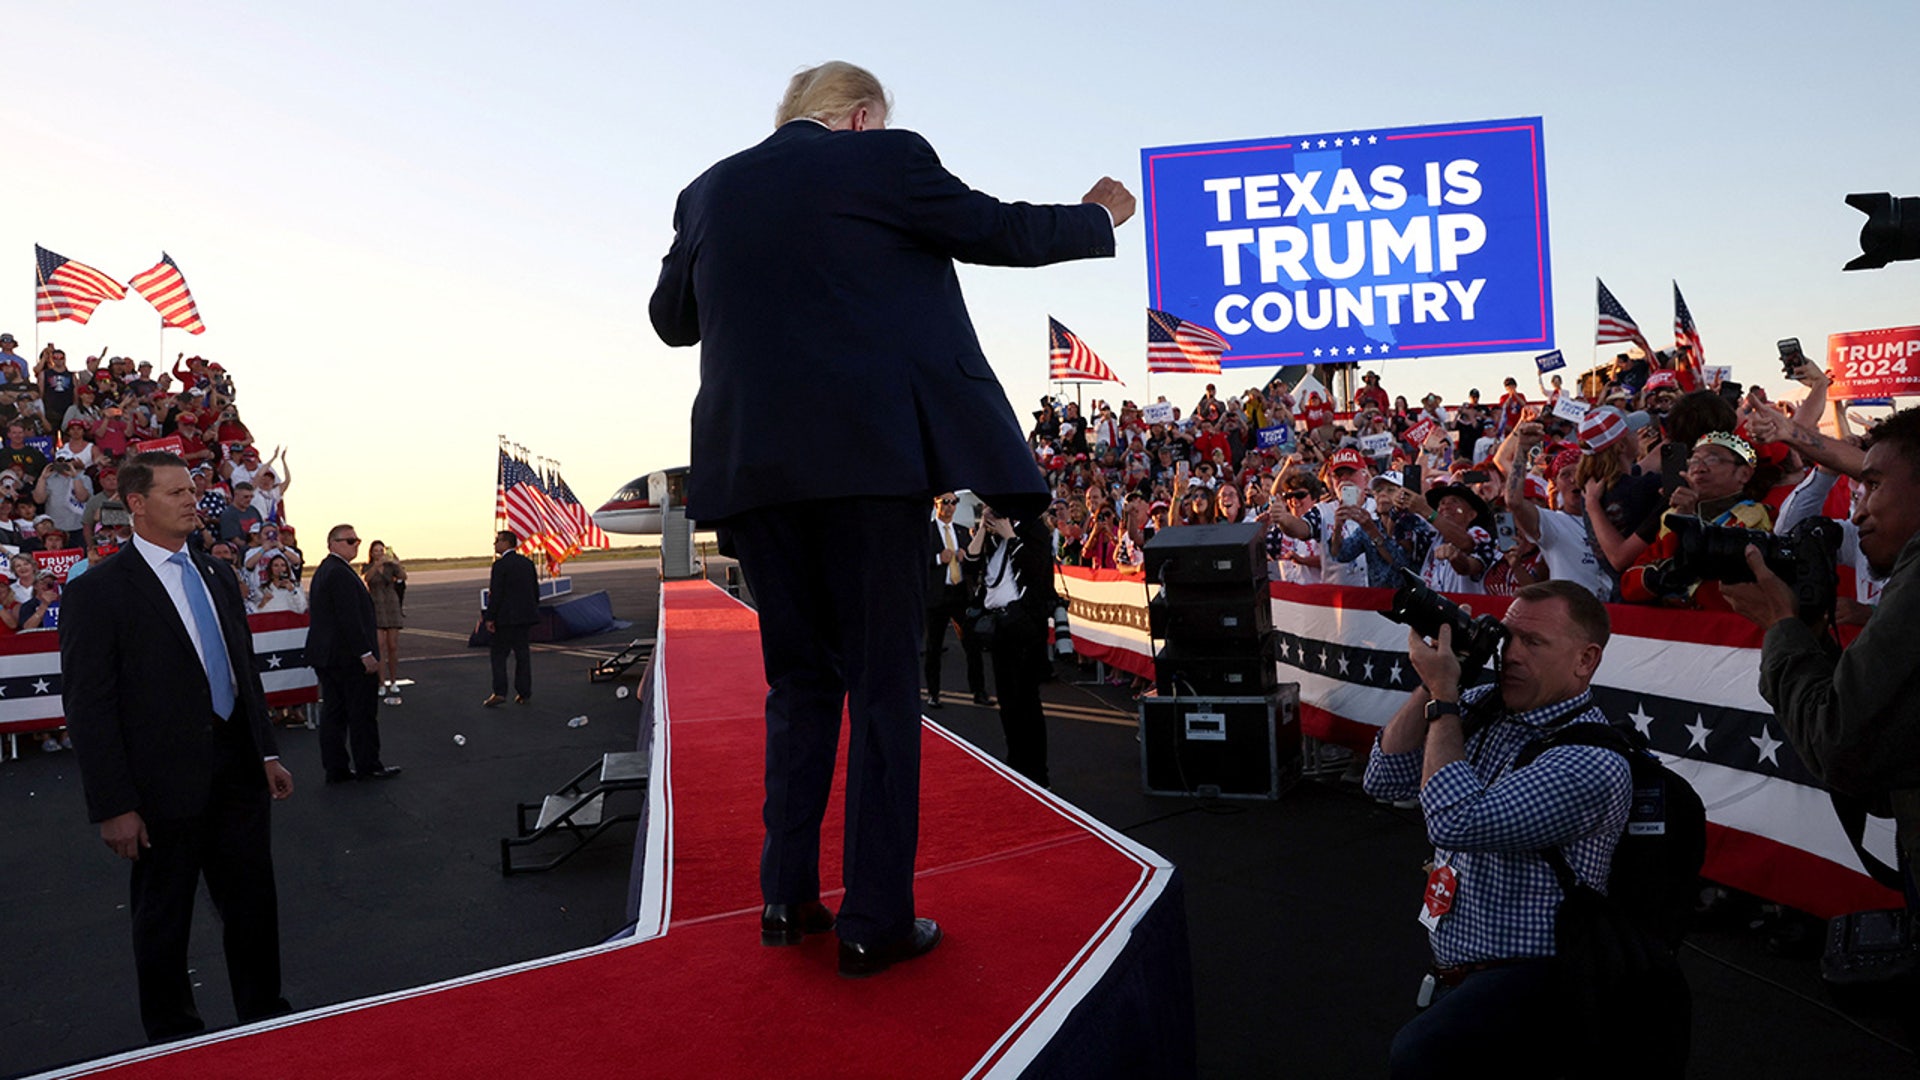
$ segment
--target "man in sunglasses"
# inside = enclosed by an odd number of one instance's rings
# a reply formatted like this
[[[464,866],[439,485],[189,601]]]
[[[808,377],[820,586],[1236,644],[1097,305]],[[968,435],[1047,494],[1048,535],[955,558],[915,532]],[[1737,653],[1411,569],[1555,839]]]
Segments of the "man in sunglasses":
[[[372,600],[361,578],[350,564],[362,541],[353,526],[342,523],[327,533],[327,556],[317,567],[309,588],[309,628],[305,656],[317,674],[322,698],[319,737],[326,784],[392,778],[401,769],[382,764],[377,716],[379,655]]]

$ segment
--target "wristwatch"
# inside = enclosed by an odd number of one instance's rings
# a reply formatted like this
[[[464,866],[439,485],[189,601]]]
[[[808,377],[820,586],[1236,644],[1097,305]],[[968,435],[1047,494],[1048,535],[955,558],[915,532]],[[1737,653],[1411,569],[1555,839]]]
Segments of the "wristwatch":
[[[1433,700],[1426,704],[1424,712],[1425,719],[1428,724],[1432,724],[1441,717],[1447,715],[1459,716],[1461,712],[1458,702]]]

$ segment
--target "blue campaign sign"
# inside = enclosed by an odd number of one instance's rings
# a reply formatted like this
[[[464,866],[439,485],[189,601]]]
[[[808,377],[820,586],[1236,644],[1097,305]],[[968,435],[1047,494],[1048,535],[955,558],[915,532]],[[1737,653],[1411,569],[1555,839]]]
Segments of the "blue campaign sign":
[[[1222,366],[1542,350],[1554,346],[1542,123],[1538,117],[1406,128],[1354,130],[1225,143],[1151,148],[1142,151],[1150,306],[1216,329],[1231,345]]]
[[[1562,351],[1557,349],[1537,356],[1535,360],[1539,373],[1543,375],[1551,371],[1562,369],[1567,366]]]
[[[1269,449],[1287,451],[1293,447],[1293,430],[1291,426],[1283,424],[1259,429],[1257,433],[1258,448],[1265,450]]]
[[[29,436],[24,439],[25,445],[36,448],[47,458],[51,460],[55,452],[54,440],[51,435],[45,436]]]

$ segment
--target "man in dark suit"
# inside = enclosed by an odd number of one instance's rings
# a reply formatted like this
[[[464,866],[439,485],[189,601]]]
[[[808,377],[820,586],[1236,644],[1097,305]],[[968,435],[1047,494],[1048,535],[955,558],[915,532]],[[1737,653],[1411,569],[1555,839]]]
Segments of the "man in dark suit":
[[[309,587],[309,626],[305,657],[316,673],[322,697],[319,739],[326,782],[330,784],[362,779],[388,779],[401,771],[382,763],[377,716],[379,656],[372,601],[362,579],[349,562],[361,542],[353,525],[336,525],[327,536],[328,555],[316,569]]]
[[[139,453],[119,471],[120,491],[132,515],[134,540],[69,584],[62,600],[61,641],[64,704],[90,815],[111,851],[133,862],[130,904],[142,1020],[149,1039],[160,1041],[203,1032],[189,977],[188,944],[196,888],[202,876],[224,925],[224,952],[237,1015],[245,1023],[290,1011],[281,995],[276,895],[270,852],[269,800],[291,795],[294,781],[278,759],[237,577],[231,568],[203,557],[188,542],[198,528],[194,486],[184,461],[168,452]]]
[[[521,539],[512,530],[502,530],[496,535],[495,546],[497,558],[491,569],[487,605],[484,612],[485,625],[490,637],[492,693],[481,703],[489,708],[504,703],[508,685],[507,656],[512,653],[515,666],[515,702],[525,704],[530,698],[532,687],[530,633],[538,618],[539,589],[537,571],[532,561],[517,551]]]
[[[836,61],[795,75],[777,113],[777,130],[762,143],[715,164],[682,192],[675,211],[676,233],[649,307],[654,327],[668,345],[701,345],[701,386],[693,408],[689,514],[723,532],[723,549],[737,555],[758,607],[768,694],[762,942],[787,945],[837,924],[819,899],[818,833],[831,786],[843,703],[851,720],[839,957],[841,974],[862,977],[933,949],[942,931],[914,911],[913,880],[918,818],[919,745],[917,647],[923,636],[927,581],[925,501],[935,492],[969,487],[1011,515],[1037,512],[1047,504],[1045,484],[970,323],[953,263],[1029,266],[1114,254],[1113,228],[1132,214],[1135,201],[1118,182],[1102,178],[1078,205],[1008,204],[972,190],[943,168],[928,142],[913,132],[885,130],[888,96],[870,72]]]
[[[928,526],[931,557],[928,575],[924,645],[925,655],[924,668],[928,708],[940,708],[942,654],[949,622],[955,625],[965,657],[968,686],[975,704],[988,705],[982,651],[974,631],[973,621],[965,615],[972,605],[971,584],[975,568],[965,557],[971,535],[968,529],[954,522],[958,499],[954,492],[945,492],[935,500],[935,516]]]

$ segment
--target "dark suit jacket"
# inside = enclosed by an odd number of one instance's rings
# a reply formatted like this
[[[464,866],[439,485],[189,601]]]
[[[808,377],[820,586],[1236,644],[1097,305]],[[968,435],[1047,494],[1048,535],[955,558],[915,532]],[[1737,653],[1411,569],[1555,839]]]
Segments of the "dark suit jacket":
[[[132,810],[155,819],[191,817],[205,809],[217,761],[211,691],[185,626],[159,579],[132,543],[67,585],[62,601],[60,634],[63,698],[91,820],[99,822]],[[238,689],[232,722],[244,725],[261,757],[277,755],[239,585],[232,568],[195,553],[194,559],[214,599]],[[264,770],[255,774],[265,788]]]
[[[945,598],[947,579],[945,568],[934,561],[944,548],[938,521],[930,521],[928,527],[928,556],[926,564],[928,573],[927,602],[933,604],[942,602]],[[960,586],[971,595],[975,585],[974,579],[978,569],[977,562],[965,559],[966,550],[971,540],[971,531],[956,521],[953,525],[958,554],[962,557]]]
[[[309,628],[306,649],[308,664],[315,668],[360,670],[362,666],[361,657],[371,652],[377,659],[379,654],[372,602],[365,585],[349,563],[337,555],[329,554],[316,569],[309,587]]]
[[[701,386],[693,409],[688,511],[697,521],[718,522],[746,510],[806,500],[853,496],[920,496],[969,487],[1016,516],[1044,509],[1047,491],[1009,403],[983,354],[963,301],[954,262],[1030,266],[1115,253],[1108,212],[1096,205],[1041,206],[1003,203],[971,189],[943,168],[929,143],[911,131],[832,132],[809,120],[785,124],[760,144],[717,163],[682,192],[675,213],[676,234],[649,306],[653,325],[668,345],[701,344]]]
[[[532,625],[538,621],[538,579],[536,567],[532,561],[517,551],[510,551],[497,558],[491,568],[488,601],[483,618],[500,626]]]

